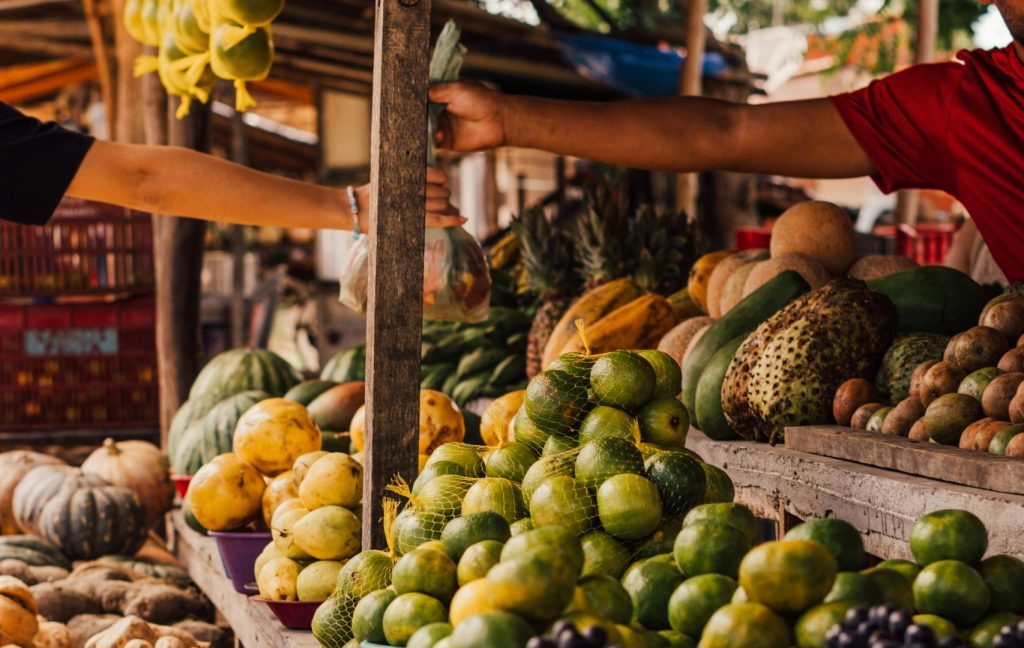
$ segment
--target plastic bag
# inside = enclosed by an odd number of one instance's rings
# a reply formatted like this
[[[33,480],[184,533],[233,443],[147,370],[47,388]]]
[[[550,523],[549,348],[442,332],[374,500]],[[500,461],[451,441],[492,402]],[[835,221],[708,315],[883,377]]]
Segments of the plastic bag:
[[[485,254],[476,240],[462,228],[428,228],[425,233],[423,292],[423,319],[430,320],[477,323],[487,319],[490,301],[491,280]],[[363,236],[352,249],[341,279],[340,302],[361,314],[366,313],[369,270],[369,237]]]

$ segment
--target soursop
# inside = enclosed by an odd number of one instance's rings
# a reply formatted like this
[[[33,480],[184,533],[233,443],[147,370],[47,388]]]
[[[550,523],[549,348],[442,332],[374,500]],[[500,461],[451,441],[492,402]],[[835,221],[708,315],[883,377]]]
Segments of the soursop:
[[[914,370],[919,364],[929,361],[941,361],[950,338],[944,335],[929,333],[912,333],[898,336],[885,354],[875,380],[875,386],[880,392],[889,394],[891,403],[896,404],[908,397],[911,377]]]
[[[851,279],[838,279],[790,303],[755,329],[741,345],[727,371],[722,390],[723,409],[729,423],[741,436],[758,440],[781,440],[786,426],[828,423],[830,419],[833,395],[840,384],[848,378],[872,378],[895,334],[897,319],[896,308],[887,297],[869,290],[864,282]]]

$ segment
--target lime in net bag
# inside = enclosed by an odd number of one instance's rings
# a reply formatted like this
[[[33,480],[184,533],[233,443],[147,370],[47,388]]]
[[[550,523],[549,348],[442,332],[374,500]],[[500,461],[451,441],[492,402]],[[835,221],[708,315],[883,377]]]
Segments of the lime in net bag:
[[[491,278],[485,253],[474,237],[462,227],[447,228],[427,228],[425,232],[423,294],[423,317],[427,320],[479,323],[486,320],[489,310],[491,287]],[[341,280],[340,302],[360,313],[365,313],[367,300],[369,241],[363,236],[352,250]],[[457,79],[466,51],[459,43],[460,29],[450,20],[439,36],[430,65],[430,82],[448,82]],[[438,119],[444,110],[444,105],[431,103],[428,114],[428,164],[433,165],[435,161],[434,140]]]

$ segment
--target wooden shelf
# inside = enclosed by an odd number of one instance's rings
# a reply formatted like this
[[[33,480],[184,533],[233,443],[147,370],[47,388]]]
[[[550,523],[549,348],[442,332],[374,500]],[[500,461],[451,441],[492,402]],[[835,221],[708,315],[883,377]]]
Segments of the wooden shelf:
[[[319,644],[310,632],[293,631],[284,628],[266,605],[250,601],[248,597],[235,591],[230,580],[225,575],[215,541],[211,538],[198,534],[186,525],[180,511],[176,510],[167,516],[169,534],[173,553],[188,571],[196,585],[203,591],[234,630],[238,643],[247,648],[267,648],[276,647],[299,648],[319,648]]]
[[[691,429],[686,446],[729,474],[736,488],[736,500],[748,506],[760,517],[775,520],[781,532],[808,518],[834,516],[849,522],[862,533],[868,552],[884,558],[911,558],[907,542],[912,525],[923,514],[939,509],[955,508],[968,510],[983,520],[989,530],[989,554],[1005,553],[1024,558],[1020,535],[1024,525],[1024,496],[1001,493],[891,471],[847,461],[746,441],[714,442],[698,430]]]

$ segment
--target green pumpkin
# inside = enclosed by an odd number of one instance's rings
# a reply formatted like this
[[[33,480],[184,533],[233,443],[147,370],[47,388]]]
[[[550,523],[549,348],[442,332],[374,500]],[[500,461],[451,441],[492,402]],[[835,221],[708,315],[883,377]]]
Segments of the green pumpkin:
[[[230,23],[223,23],[216,27],[211,37],[211,66],[216,75],[224,80],[247,81],[262,80],[267,76],[273,63],[274,49],[269,30],[263,27],[250,28]]]
[[[143,544],[147,536],[144,510],[136,493],[130,489],[107,485],[77,487],[73,485],[63,488],[43,506],[39,523],[39,536],[58,546],[63,554],[72,560],[93,560],[108,554],[134,554]]]
[[[258,390],[279,398],[302,380],[299,372],[286,361],[275,353],[265,350],[235,349],[218,355],[206,365],[194,382],[189,395],[192,405],[191,420],[202,418],[216,405],[227,398],[245,391]]]
[[[10,536],[0,536],[0,561],[10,559],[22,561],[31,566],[54,566],[69,570],[71,569],[71,564],[56,545],[38,537],[25,535],[12,535]]]
[[[16,487],[12,499],[12,506],[16,524],[27,534],[41,536],[40,525],[46,505],[65,489],[75,490],[107,485],[106,481],[96,476],[84,474],[77,468],[61,465],[44,465],[31,470]]]
[[[139,560],[132,556],[115,554],[101,557],[97,562],[123,566],[135,572],[151,578],[155,578],[170,581],[187,587],[193,583],[186,569],[179,565],[171,564],[155,563]]]
[[[363,344],[339,352],[327,362],[321,373],[321,380],[333,381],[337,383],[344,383],[358,381],[365,381],[366,348]]]
[[[284,0],[219,0],[217,6],[223,16],[241,25],[256,26],[266,25],[273,21],[281,12],[284,6]]]

